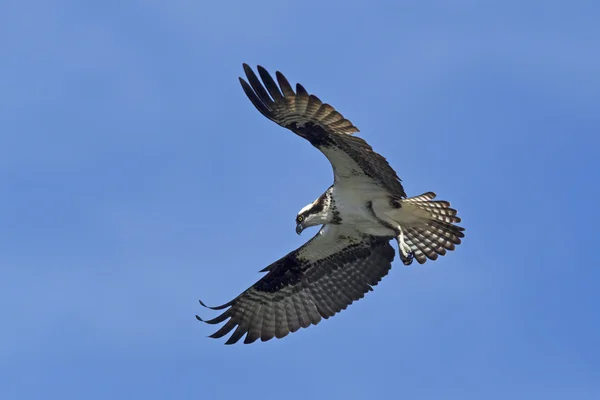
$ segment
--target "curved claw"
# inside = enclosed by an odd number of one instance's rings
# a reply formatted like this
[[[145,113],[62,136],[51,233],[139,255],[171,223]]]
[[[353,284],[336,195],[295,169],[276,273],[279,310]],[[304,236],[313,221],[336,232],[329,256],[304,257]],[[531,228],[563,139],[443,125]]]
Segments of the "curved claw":
[[[400,257],[404,265],[407,266],[411,265],[414,259],[414,254],[411,250],[410,252],[408,252],[407,256],[404,256],[401,251],[400,256]]]

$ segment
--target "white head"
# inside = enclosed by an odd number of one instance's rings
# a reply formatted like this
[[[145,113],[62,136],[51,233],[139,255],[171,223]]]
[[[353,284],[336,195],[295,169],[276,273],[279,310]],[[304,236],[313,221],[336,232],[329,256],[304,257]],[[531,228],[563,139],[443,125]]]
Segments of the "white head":
[[[303,230],[308,227],[330,223],[332,218],[331,219],[330,207],[331,203],[330,199],[329,192],[326,192],[316,200],[300,210],[296,218],[296,232],[299,236]]]

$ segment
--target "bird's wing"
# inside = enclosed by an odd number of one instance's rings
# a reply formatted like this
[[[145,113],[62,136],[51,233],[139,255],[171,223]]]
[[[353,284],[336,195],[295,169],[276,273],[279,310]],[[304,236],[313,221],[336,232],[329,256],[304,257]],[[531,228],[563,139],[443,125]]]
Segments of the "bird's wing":
[[[333,168],[336,184],[343,186],[358,176],[367,176],[379,185],[389,191],[392,196],[399,198],[406,197],[401,181],[384,157],[373,150],[367,142],[353,134],[359,131],[355,126],[332,107],[306,91],[302,85],[296,84],[296,92],[282,73],[276,72],[277,84],[267,71],[261,66],[256,67],[263,83],[261,83],[249,65],[243,64],[248,83],[240,77],[240,82],[246,94],[254,105],[263,115],[307,140],[328,158]]]
[[[390,269],[395,253],[387,238],[360,235],[356,232],[339,225],[325,225],[314,237],[301,247],[280,259],[263,270],[268,272],[265,276],[230,302],[218,307],[208,307],[217,310],[227,309],[214,319],[205,321],[196,315],[196,318],[209,324],[217,324],[229,319],[220,329],[209,337],[221,338],[236,328],[225,344],[234,344],[246,333],[244,343],[251,343],[259,339],[266,341],[274,337],[281,338],[299,329],[318,324],[322,318],[328,318],[344,309],[353,302],[361,298],[386,275]]]

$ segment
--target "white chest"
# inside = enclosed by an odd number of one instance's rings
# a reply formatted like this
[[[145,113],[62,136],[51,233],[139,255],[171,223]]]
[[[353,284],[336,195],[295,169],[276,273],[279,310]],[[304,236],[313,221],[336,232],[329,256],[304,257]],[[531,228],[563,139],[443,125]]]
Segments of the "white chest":
[[[388,236],[393,233],[387,228],[381,224],[373,214],[373,211],[367,208],[367,203],[378,204],[383,202],[387,203],[388,194],[378,186],[371,184],[363,184],[353,188],[341,187],[334,186],[332,195],[335,202],[335,206],[344,224],[350,225],[362,232],[367,234]]]

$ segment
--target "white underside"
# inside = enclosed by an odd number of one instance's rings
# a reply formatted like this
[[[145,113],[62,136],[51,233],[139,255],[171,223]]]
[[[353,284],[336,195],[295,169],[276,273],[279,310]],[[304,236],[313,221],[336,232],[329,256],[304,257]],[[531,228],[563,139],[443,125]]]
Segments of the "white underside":
[[[403,203],[401,208],[395,208],[391,206],[389,194],[386,190],[377,185],[371,180],[367,178],[354,180],[352,186],[334,185],[332,193],[335,201],[336,207],[339,212],[344,224],[348,224],[363,233],[378,236],[396,236],[396,232],[381,224],[365,206],[370,201],[376,216],[387,223],[399,228],[422,225],[430,218],[430,213],[412,205]]]
[[[396,236],[396,232],[384,226],[374,218],[370,211],[365,206],[370,200],[374,212],[378,218],[398,228],[403,227],[422,225],[430,218],[429,212],[403,202],[402,208],[393,208],[390,204],[390,193],[377,184],[370,178],[365,175],[356,175],[356,171],[362,171],[359,165],[345,152],[335,147],[326,147],[321,149],[331,162],[334,170],[335,182],[333,189],[334,200],[343,222],[363,233],[378,236]]]

